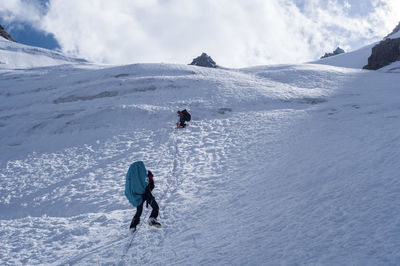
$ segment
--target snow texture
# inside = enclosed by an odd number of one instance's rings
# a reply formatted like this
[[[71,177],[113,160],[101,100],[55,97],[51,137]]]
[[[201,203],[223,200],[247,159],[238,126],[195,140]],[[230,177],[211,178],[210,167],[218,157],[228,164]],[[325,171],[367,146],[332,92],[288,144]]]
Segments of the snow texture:
[[[28,64],[8,61],[0,73],[0,265],[400,265],[400,165],[400,75],[324,65],[325,59],[316,64],[262,66],[243,69],[213,69],[182,65],[160,64],[140,64],[112,67],[65,64],[65,60],[49,56],[56,66],[43,67],[43,53],[29,54],[33,68],[15,69]],[[135,211],[124,195],[125,175],[131,162],[142,160],[154,174],[156,188],[153,192],[160,206],[161,230],[146,225],[149,210],[144,211],[137,233],[131,238],[128,228]],[[189,108],[193,118],[186,129],[175,129],[176,110]],[[1,61],[9,60],[8,55],[26,57],[26,50],[7,49],[2,42]],[[351,65],[360,52],[354,52],[349,63],[338,59],[337,65]]]

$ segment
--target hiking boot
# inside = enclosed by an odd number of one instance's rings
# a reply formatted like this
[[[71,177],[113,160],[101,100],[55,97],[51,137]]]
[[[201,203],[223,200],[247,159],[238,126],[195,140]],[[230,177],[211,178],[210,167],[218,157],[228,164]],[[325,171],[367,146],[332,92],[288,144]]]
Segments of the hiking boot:
[[[162,227],[161,226],[161,225],[155,218],[151,217],[150,217],[148,221],[148,222],[150,226],[154,226],[158,228]]]

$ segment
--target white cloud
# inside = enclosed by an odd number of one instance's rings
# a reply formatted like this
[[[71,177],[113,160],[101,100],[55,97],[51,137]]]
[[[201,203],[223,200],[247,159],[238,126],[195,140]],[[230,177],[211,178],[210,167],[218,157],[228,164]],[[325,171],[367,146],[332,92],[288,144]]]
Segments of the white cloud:
[[[316,59],[325,52],[331,51],[339,45],[347,49],[354,48],[354,44],[361,44],[380,39],[392,30],[399,20],[400,4],[398,0],[373,0],[360,2],[360,0],[256,0],[247,1],[239,0],[87,0],[50,0],[47,13],[41,16],[39,28],[55,35],[63,51],[98,62],[115,63],[157,62],[188,63],[202,52],[208,53],[220,65],[231,67],[276,63],[304,62]],[[354,15],[356,7],[364,4],[369,1],[369,12],[362,15]],[[19,16],[23,16],[21,5],[21,0],[0,0],[0,3],[14,3],[18,8]],[[32,21],[37,20],[33,14],[39,14],[34,5],[28,15]]]
[[[9,22],[17,20],[21,22],[37,23],[40,21],[42,12],[42,7],[39,3],[34,1],[12,0],[0,0],[0,16],[4,21]]]
[[[343,4],[344,8],[349,9],[351,9],[351,4],[347,1],[349,0],[344,0]]]

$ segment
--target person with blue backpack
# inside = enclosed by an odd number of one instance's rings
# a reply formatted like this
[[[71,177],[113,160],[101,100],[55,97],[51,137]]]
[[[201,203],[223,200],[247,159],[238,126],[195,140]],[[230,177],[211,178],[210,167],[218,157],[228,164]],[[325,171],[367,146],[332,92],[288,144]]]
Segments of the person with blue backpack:
[[[130,225],[130,231],[135,233],[137,225],[140,223],[140,217],[142,213],[143,209],[144,202],[146,202],[146,208],[149,204],[152,208],[152,211],[149,218],[148,222],[150,226],[154,226],[160,229],[161,225],[156,219],[158,218],[159,208],[154,196],[152,195],[152,191],[155,187],[154,183],[153,174],[150,170],[147,171],[142,161],[138,161],[131,164],[128,171],[126,175],[125,194],[131,204],[137,208],[136,213],[133,218]]]

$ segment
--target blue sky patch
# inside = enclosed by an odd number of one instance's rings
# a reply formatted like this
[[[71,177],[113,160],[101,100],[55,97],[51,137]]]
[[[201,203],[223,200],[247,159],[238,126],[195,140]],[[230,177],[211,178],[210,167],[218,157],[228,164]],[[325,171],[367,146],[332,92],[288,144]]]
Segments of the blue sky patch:
[[[5,29],[17,42],[28,45],[34,46],[41,47],[54,50],[61,48],[58,43],[52,34],[48,34],[42,31],[37,30],[30,25],[26,23],[15,23],[15,22],[10,25],[8,25],[0,19],[0,23]]]

